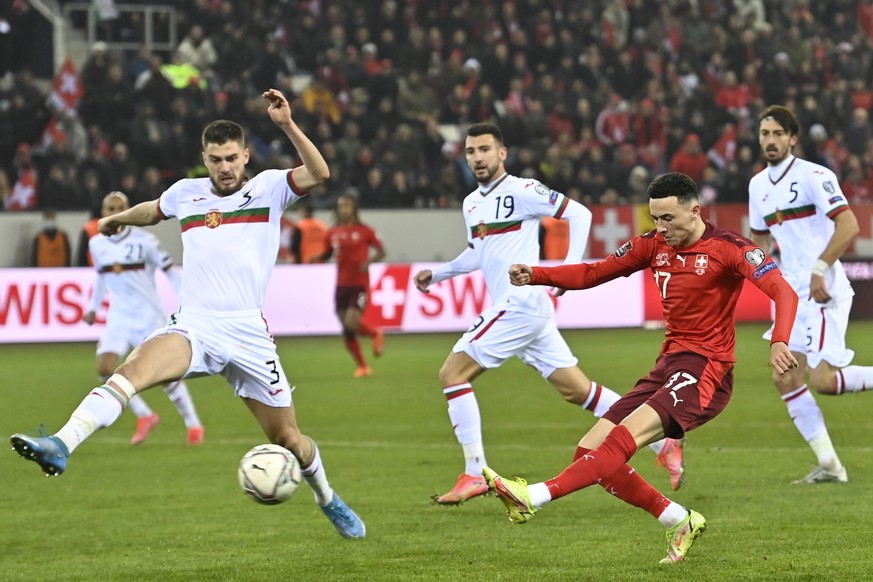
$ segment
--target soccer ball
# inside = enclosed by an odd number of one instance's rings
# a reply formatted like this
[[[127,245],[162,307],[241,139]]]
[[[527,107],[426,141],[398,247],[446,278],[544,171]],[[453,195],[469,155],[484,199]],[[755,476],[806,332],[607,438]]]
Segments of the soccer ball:
[[[253,448],[244,455],[240,462],[238,470],[238,477],[240,485],[246,495],[258,503],[269,505],[281,503],[290,498],[297,489],[301,480],[301,467],[295,456],[288,450],[278,445],[270,444],[263,444]]]

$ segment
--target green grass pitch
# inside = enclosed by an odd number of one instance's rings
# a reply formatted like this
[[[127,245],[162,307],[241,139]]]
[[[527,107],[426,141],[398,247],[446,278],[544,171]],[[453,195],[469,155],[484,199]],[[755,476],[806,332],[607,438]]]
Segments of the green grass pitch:
[[[197,449],[184,445],[184,425],[160,389],[144,395],[163,420],[146,444],[133,448],[128,443],[135,421],[130,413],[77,449],[65,474],[52,480],[8,449],[0,457],[0,580],[251,580],[365,580],[369,581],[496,580],[862,580],[873,576],[870,544],[873,518],[872,393],[818,398],[836,447],[849,471],[850,483],[792,487],[789,482],[810,470],[815,458],[795,429],[770,382],[762,324],[739,327],[734,399],[720,418],[690,434],[686,452],[688,479],[680,492],[670,492],[667,475],[655,469],[653,453],[642,449],[631,463],[661,491],[706,515],[710,527],[683,564],[657,566],[666,549],[662,527],[653,518],[594,487],[553,503],[524,526],[512,525],[498,500],[486,496],[455,509],[433,506],[429,497],[450,487],[462,467],[462,457],[451,430],[436,373],[458,335],[388,335],[385,356],[372,362],[373,378],[357,380],[339,337],[282,339],[278,346],[288,377],[298,386],[294,396],[301,428],[319,442],[331,484],[368,524],[367,539],[353,542],[341,539],[319,511],[305,485],[286,504],[269,507],[257,505],[242,495],[236,480],[236,464],[248,448],[266,441],[254,420],[221,378],[196,379],[189,384],[206,428],[206,443]],[[476,380],[489,464],[500,472],[539,481],[564,469],[580,436],[594,423],[591,415],[566,403],[532,370],[515,361]],[[0,435],[32,431],[42,421],[51,432],[58,429],[94,382],[92,344],[9,346],[0,347]],[[623,394],[651,367],[664,334],[660,330],[590,330],[565,333],[586,374]],[[873,365],[873,322],[852,323],[848,340],[859,364]]]

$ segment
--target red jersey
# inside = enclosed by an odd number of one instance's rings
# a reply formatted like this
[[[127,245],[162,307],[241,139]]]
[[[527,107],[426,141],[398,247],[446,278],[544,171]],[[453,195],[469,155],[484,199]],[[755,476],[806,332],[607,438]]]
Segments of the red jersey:
[[[328,230],[326,240],[332,250],[332,254],[336,257],[337,267],[337,287],[357,286],[369,288],[369,275],[366,268],[362,268],[364,263],[368,260],[370,248],[382,249],[382,243],[375,231],[366,225],[360,224],[351,224],[334,226]]]
[[[745,279],[749,279],[777,303],[776,321],[772,341],[788,342],[795,315],[798,298],[783,277],[777,266],[762,250],[749,240],[734,232],[717,228],[705,219],[706,228],[701,238],[690,246],[678,248],[671,246],[654,230],[630,240],[604,260],[595,263],[566,265],[552,268],[534,267],[531,284],[550,285],[566,289],[588,288],[646,268],[651,269],[660,293],[667,331],[661,353],[690,351],[718,361],[735,362],[735,308]]]

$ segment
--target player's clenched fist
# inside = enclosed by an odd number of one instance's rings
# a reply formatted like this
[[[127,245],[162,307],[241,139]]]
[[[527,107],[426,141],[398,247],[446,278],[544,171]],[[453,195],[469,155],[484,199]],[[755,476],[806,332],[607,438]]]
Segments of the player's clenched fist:
[[[509,271],[510,282],[516,286],[522,286],[530,284],[532,273],[532,269],[528,265],[522,264],[512,264]]]

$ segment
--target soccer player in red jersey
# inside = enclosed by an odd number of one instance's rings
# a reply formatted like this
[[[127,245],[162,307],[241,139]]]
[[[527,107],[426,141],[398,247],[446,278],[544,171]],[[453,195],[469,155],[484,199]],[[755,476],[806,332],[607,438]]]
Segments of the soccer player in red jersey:
[[[335,294],[335,306],[337,315],[343,328],[343,335],[346,347],[358,365],[354,375],[358,378],[371,376],[371,371],[362,353],[358,338],[359,334],[372,338],[372,348],[374,356],[381,356],[384,345],[384,334],[382,328],[370,326],[361,319],[369,298],[369,265],[385,258],[385,251],[378,235],[372,228],[360,222],[357,198],[350,194],[341,194],[336,202],[336,224],[328,230],[326,237],[326,248],[323,254],[313,258],[309,262],[324,262],[336,253],[337,271],[337,280]],[[370,248],[375,250],[371,257]]]
[[[514,264],[508,274],[513,285],[548,285],[566,289],[587,289],[643,269],[651,269],[660,292],[667,332],[656,366],[610,409],[579,442],[572,464],[555,478],[528,486],[524,479],[506,480],[487,467],[482,471],[491,489],[505,504],[511,521],[524,524],[542,505],[596,483],[626,502],[648,511],[667,528],[668,554],[660,563],[680,562],[705,528],[705,517],[664,497],[626,464],[639,448],[664,436],[676,439],[720,414],[732,394],[735,337],[734,312],[745,278],[751,281],[776,302],[776,320],[771,343],[770,366],[780,375],[799,365],[787,346],[799,299],[772,260],[751,241],[731,231],[723,230],[701,217],[696,184],[689,176],[672,172],[656,178],[648,188],[650,212],[657,228],[630,240],[604,260],[589,264],[575,264],[548,268]]]

